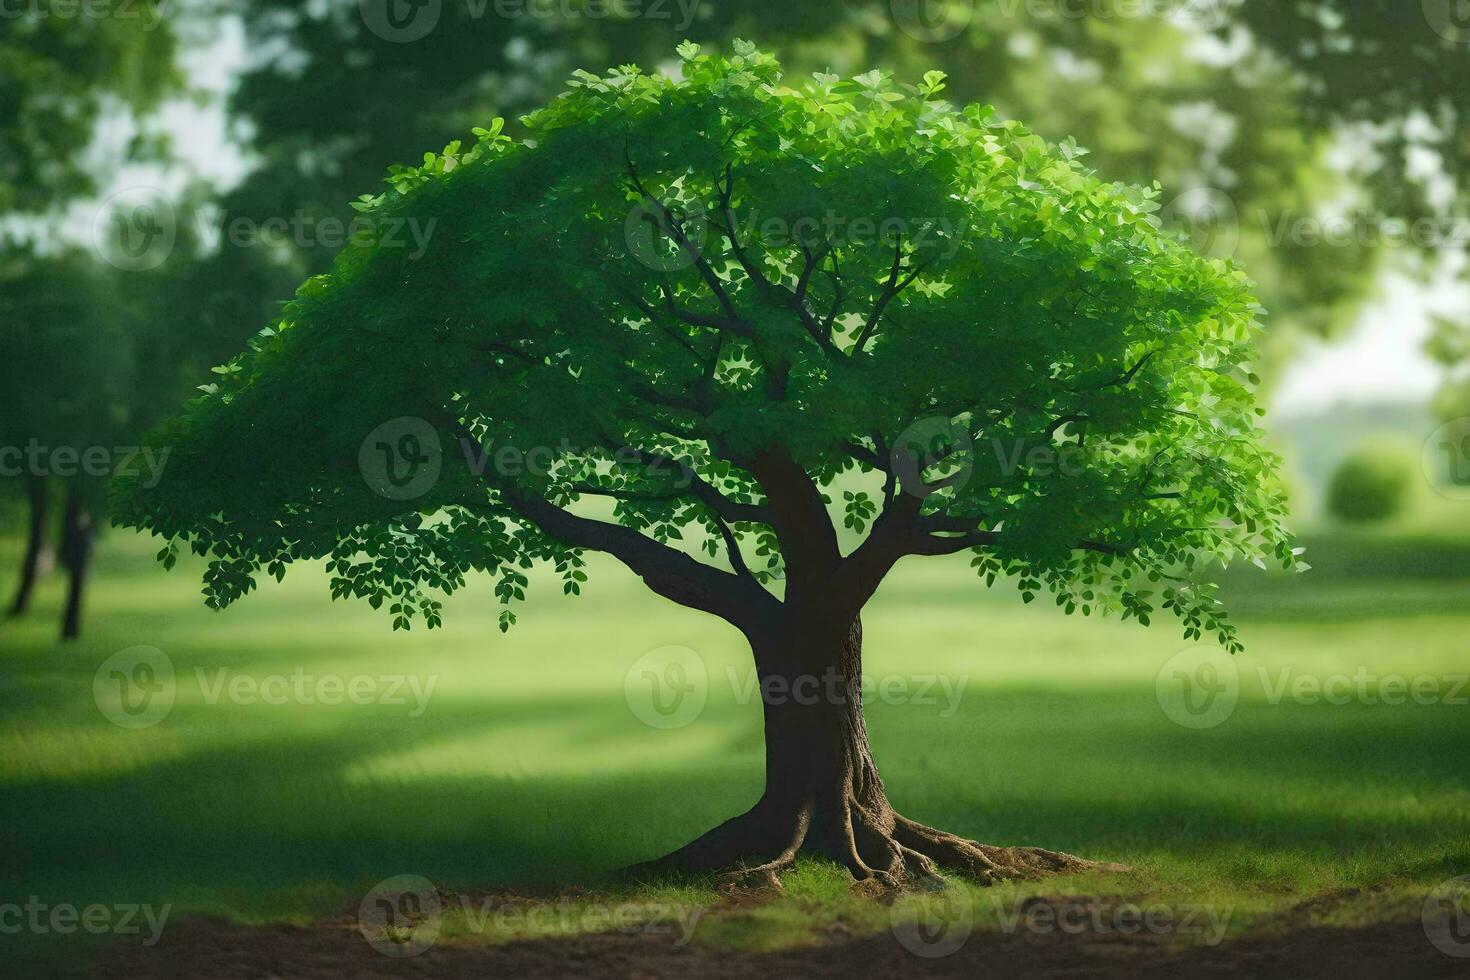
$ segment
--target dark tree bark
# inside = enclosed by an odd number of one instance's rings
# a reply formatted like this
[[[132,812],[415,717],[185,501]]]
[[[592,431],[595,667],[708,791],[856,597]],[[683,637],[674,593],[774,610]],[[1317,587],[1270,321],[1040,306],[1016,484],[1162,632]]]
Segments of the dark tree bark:
[[[68,573],[68,590],[63,614],[61,636],[63,640],[74,639],[79,635],[85,586],[91,558],[95,530],[90,513],[85,506],[77,489],[71,487],[68,491],[63,518],[62,561]]]
[[[1062,872],[1118,868],[1035,847],[1004,847],[987,845],[918,823],[899,814],[890,803],[869,746],[861,701],[861,623],[855,619],[846,628],[804,624],[753,644],[764,710],[766,787],[761,798],[749,811],[728,821],[667,856],[636,869],[639,873],[721,871],[729,882],[779,887],[779,874],[793,863],[798,853],[815,853],[841,863],[858,881],[875,881],[887,887],[946,868],[986,883]]]
[[[29,608],[37,581],[46,571],[51,559],[47,541],[48,498],[45,478],[33,474],[27,481],[28,499],[28,527],[26,548],[23,554],[18,585],[8,612],[13,618],[23,615]]]

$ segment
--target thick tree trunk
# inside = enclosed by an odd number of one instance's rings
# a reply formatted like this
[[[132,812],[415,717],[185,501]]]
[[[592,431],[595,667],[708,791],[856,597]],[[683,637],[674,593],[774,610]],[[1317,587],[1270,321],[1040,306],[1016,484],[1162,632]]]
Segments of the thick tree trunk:
[[[94,536],[95,532],[90,514],[84,505],[77,490],[69,489],[63,519],[62,560],[68,574],[68,586],[66,602],[63,614],[61,636],[63,640],[74,639],[79,635],[85,586],[90,564]]]
[[[18,585],[9,610],[10,616],[21,616],[28,610],[37,581],[46,571],[50,563],[50,555],[46,538],[47,526],[48,499],[46,483],[43,477],[33,475],[28,480],[28,527],[26,548],[23,554]]]
[[[757,805],[672,853],[637,870],[726,871],[731,881],[779,887],[779,873],[792,864],[799,852],[823,855],[845,866],[857,880],[896,885],[913,876],[930,876],[942,866],[985,882],[1106,867],[1065,854],[1029,847],[993,847],[930,828],[901,816],[890,805],[868,743],[861,700],[861,623],[856,621],[846,628],[801,627],[783,632],[790,638],[754,647],[763,703],[766,753],[766,787]]]

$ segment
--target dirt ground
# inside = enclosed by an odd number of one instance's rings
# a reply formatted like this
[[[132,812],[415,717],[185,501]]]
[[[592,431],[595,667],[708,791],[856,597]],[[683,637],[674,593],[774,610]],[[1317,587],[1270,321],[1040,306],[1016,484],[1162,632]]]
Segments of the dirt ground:
[[[959,949],[946,956],[924,958],[911,953],[889,932],[862,938],[840,938],[817,947],[767,953],[716,950],[698,943],[680,946],[671,936],[607,933],[524,941],[493,947],[438,944],[411,958],[389,958],[370,946],[347,917],[308,927],[252,927],[198,919],[175,924],[155,948],[118,944],[96,950],[94,975],[107,978],[303,978],[389,978],[402,977],[483,978],[501,977],[726,978],[746,980],[781,977],[852,978],[925,976],[942,977],[1150,978],[1227,976],[1305,978],[1470,977],[1470,959],[1450,957],[1430,944],[1419,921],[1359,929],[1307,928],[1276,938],[1251,938],[1209,946],[1179,947],[1150,936],[1091,932],[1009,933],[976,931]]]

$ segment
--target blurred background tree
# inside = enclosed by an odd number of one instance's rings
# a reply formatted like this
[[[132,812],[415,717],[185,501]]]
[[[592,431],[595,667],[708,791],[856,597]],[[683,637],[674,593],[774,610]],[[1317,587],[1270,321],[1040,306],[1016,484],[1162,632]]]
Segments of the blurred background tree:
[[[1233,9],[1254,44],[1282,59],[1299,79],[1297,91],[1305,120],[1319,133],[1350,132],[1355,146],[1355,178],[1368,193],[1382,220],[1395,219],[1432,230],[1411,237],[1418,250],[1417,272],[1427,279],[1448,265],[1461,282],[1470,282],[1470,266],[1464,255],[1470,244],[1470,217],[1465,206],[1470,163],[1470,5],[1460,0],[1299,0],[1293,3],[1248,3]],[[1470,311],[1463,310],[1440,318],[1428,351],[1449,369],[1436,406],[1446,418],[1470,414]]]
[[[91,514],[100,496],[95,472],[83,456],[87,447],[115,446],[124,421],[120,414],[132,379],[131,358],[114,281],[90,254],[72,250],[57,256],[16,258],[0,277],[0,343],[7,354],[0,362],[0,415],[6,419],[7,472],[22,470],[28,505],[27,538],[18,584],[8,610],[15,616],[26,612],[37,580],[48,564],[50,478],[66,485],[61,558],[70,575],[69,596],[64,617],[64,633],[75,636],[93,529]]]
[[[111,272],[92,254],[62,249],[59,242],[66,204],[99,192],[111,165],[160,157],[164,145],[146,119],[183,82],[175,66],[176,38],[169,25],[145,4],[101,12],[54,0],[37,0],[6,10],[0,22],[0,268],[6,382],[3,445],[25,452],[32,443],[48,455],[28,454],[4,483],[22,502],[27,539],[17,589],[9,607],[12,616],[26,612],[36,579],[50,565],[48,543],[53,496],[64,495],[60,550],[71,579],[63,619],[63,635],[75,635],[100,496],[95,483],[77,474],[58,478],[51,465],[58,449],[65,459],[77,458],[90,446],[110,445],[126,410],[130,387],[121,382],[130,359]],[[104,160],[95,139],[100,128],[130,119],[136,124],[120,160]]]
[[[600,71],[625,62],[672,69],[674,45],[685,36],[723,50],[739,35],[781,52],[789,73],[859,73],[879,63],[911,81],[933,67],[949,73],[948,96],[955,102],[988,102],[1054,141],[1075,138],[1101,172],[1122,181],[1163,183],[1164,221],[1193,234],[1196,244],[1217,255],[1239,257],[1257,281],[1273,327],[1265,372],[1269,377],[1290,352],[1293,333],[1331,334],[1346,324],[1371,289],[1378,256],[1367,246],[1326,249],[1272,238],[1283,217],[1309,212],[1340,195],[1348,178],[1328,164],[1330,133],[1307,126],[1296,80],[1281,62],[1256,46],[1223,43],[1192,18],[1113,17],[1106,2],[1083,17],[1023,4],[940,4],[954,21],[921,22],[902,2],[814,0],[799,5],[768,0],[701,0],[690,5],[606,5],[597,17],[577,3],[515,5],[520,16],[498,16],[494,5],[429,4],[402,34],[385,27],[386,2],[339,2],[306,7],[284,0],[227,0],[223,9],[242,17],[252,58],[229,108],[244,131],[257,169],[220,201],[228,220],[301,215],[308,222],[351,219],[348,201],[378,188],[388,165],[416,161],[496,115],[512,120],[555,94],[574,67]],[[249,291],[230,302],[218,288],[229,277],[200,270],[214,285],[207,302],[245,315],[253,295],[256,311],[245,322],[263,325],[300,276],[325,269],[335,251],[309,239],[273,253],[236,247],[224,265],[242,271]]]
[[[93,16],[80,11],[77,4],[56,0],[34,0],[8,8],[0,22],[0,210],[13,221],[17,214],[37,215],[99,189],[97,160],[86,153],[101,120],[127,113],[142,118],[181,82],[175,64],[176,40],[166,21],[154,21],[141,4],[132,16]],[[156,151],[144,133],[128,148],[131,155],[142,157]]]
[[[1354,524],[1381,523],[1396,517],[1403,512],[1413,478],[1418,468],[1418,456],[1409,448],[1396,442],[1379,441],[1362,445],[1343,460],[1332,476],[1327,488],[1327,506],[1331,515],[1341,521]]]

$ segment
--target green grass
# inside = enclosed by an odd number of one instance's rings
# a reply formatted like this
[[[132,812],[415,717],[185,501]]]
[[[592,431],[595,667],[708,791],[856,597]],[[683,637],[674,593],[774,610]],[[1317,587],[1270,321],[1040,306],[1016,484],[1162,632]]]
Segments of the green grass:
[[[600,562],[582,600],[561,599],[554,581],[535,591],[518,627],[502,637],[489,587],[471,588],[448,603],[444,630],[397,633],[363,604],[330,603],[320,569],[302,568],[220,615],[201,607],[195,565],[162,573],[144,540],[113,534],[102,549],[84,640],[65,647],[53,641],[61,581],[48,579],[30,620],[0,625],[0,892],[54,903],[138,902],[250,921],[307,921],[355,905],[374,881],[409,872],[458,891],[532,882],[599,882],[606,871],[667,850],[753,802],[761,787],[760,707],[730,688],[750,670],[741,637],[722,623],[647,596],[631,576]],[[1227,589],[1249,648],[1237,661],[1242,699],[1223,725],[1196,731],[1169,722],[1154,696],[1159,668],[1184,645],[1166,616],[1152,627],[1074,618],[978,585],[960,561],[912,560],[899,568],[864,617],[870,674],[965,684],[950,717],[945,703],[870,703],[870,735],[893,802],[911,817],[993,843],[1029,843],[1132,864],[1135,873],[1110,879],[1016,887],[986,893],[981,910],[1039,891],[1086,890],[1228,906],[1237,931],[1307,899],[1377,885],[1404,896],[1470,868],[1470,708],[1463,703],[1273,703],[1268,693],[1283,675],[1426,675],[1451,694],[1455,676],[1470,674],[1470,557],[1454,545],[1356,534],[1313,545],[1310,576],[1231,575]],[[787,899],[705,922],[696,941],[764,948],[886,927],[890,911],[850,893],[838,869],[808,862],[789,878]],[[197,670],[213,685],[222,667],[228,676],[409,674],[436,686],[421,716],[400,705],[209,704]],[[136,732],[110,724],[93,704],[93,673],[111,653],[141,643],[165,650],[178,672],[178,701],[164,722]],[[645,651],[672,644],[697,650],[710,676],[708,705],[693,724],[667,732],[642,725],[624,702],[624,674]],[[631,893],[632,898],[701,904],[714,896],[697,882]],[[1403,914],[1379,889],[1373,906],[1341,916]]]

